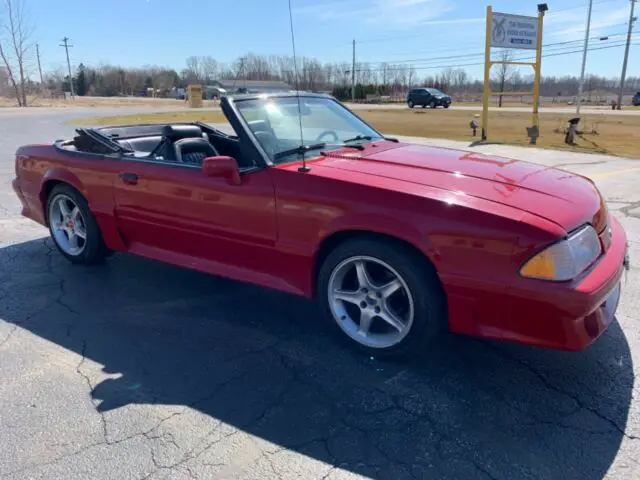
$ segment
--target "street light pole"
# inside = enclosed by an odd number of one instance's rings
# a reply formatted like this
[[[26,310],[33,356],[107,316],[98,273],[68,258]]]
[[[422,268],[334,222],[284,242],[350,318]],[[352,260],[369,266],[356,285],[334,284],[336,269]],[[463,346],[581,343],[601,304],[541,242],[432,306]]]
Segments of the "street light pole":
[[[352,48],[352,68],[351,70],[352,80],[351,99],[353,104],[355,101],[355,72],[356,50],[356,41],[357,40],[353,39]]]
[[[584,79],[586,63],[589,39],[592,8],[593,0],[589,0],[589,1],[586,30],[585,35],[583,55],[582,63],[581,74],[579,85],[578,96],[576,106],[576,114],[579,115],[580,111],[581,104],[583,91]]]
[[[621,108],[622,100],[624,92],[624,88],[628,57],[631,39],[632,34],[633,24],[636,19],[634,17],[634,9],[636,0],[630,0],[631,2],[630,16],[629,21],[627,38],[625,52],[622,69],[620,85],[620,90],[618,96],[617,109],[620,110]]]

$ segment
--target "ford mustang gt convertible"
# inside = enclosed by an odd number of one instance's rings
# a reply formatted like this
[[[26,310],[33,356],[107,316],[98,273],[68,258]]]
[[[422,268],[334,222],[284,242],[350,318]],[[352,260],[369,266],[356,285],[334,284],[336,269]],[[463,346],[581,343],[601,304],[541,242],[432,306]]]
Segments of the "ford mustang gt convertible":
[[[290,92],[264,95],[243,95],[222,98],[221,107],[235,134],[230,135],[203,123],[79,128],[72,139],[20,147],[16,153],[16,177],[12,184],[22,204],[22,214],[47,227],[58,249],[72,264],[97,264],[114,252],[125,252],[314,299],[325,317],[348,342],[370,354],[388,355],[426,349],[442,330],[556,349],[581,350],[596,340],[614,320],[621,293],[621,278],[628,263],[626,234],[592,181],[584,177],[541,165],[475,153],[406,143],[384,136],[329,95]]]

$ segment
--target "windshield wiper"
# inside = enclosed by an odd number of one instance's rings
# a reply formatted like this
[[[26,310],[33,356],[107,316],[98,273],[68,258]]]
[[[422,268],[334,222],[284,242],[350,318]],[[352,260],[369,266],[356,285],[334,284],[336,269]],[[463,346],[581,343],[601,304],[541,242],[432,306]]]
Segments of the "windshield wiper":
[[[354,137],[343,141],[345,143],[347,143],[355,141],[364,140],[370,141],[374,138],[373,137],[368,135],[358,135]],[[389,137],[381,137],[382,139],[396,143],[398,143],[398,139]]]
[[[273,158],[278,159],[289,155],[296,154],[303,154],[311,150],[315,150],[324,148],[328,144],[324,143],[316,143],[318,144],[305,145],[301,145],[297,147],[279,152],[274,154]]]
[[[347,143],[355,141],[364,140],[370,141],[374,137],[367,135],[356,135],[358,136],[344,140],[343,143]]]
[[[298,147],[279,152],[274,155],[274,159],[278,159],[290,155],[298,153],[299,154],[303,154],[311,150],[321,149],[326,147],[349,148],[360,150],[366,149],[361,145],[339,144],[335,144],[319,143],[317,144],[307,145],[303,145]],[[325,152],[321,152],[322,155]]]

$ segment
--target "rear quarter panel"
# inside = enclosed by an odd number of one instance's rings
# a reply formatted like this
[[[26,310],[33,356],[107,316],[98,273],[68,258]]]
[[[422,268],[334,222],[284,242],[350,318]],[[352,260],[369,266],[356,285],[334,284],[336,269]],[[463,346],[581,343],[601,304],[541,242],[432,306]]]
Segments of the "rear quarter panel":
[[[110,159],[104,156],[77,152],[62,151],[53,145],[28,145],[18,149],[16,153],[16,175],[24,200],[23,214],[46,226],[46,208],[47,194],[55,183],[63,182],[72,186],[84,196],[100,227],[107,247],[122,251],[125,247],[118,233],[114,215],[113,181],[121,167],[120,160]]]

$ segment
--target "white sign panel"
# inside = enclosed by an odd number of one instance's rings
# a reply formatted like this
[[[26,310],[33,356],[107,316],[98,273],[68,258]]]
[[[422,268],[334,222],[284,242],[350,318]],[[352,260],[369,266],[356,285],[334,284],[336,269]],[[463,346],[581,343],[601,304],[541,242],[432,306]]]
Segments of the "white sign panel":
[[[514,15],[495,12],[492,15],[491,46],[501,48],[530,49],[536,49],[537,45],[538,25],[538,19],[534,17]]]

